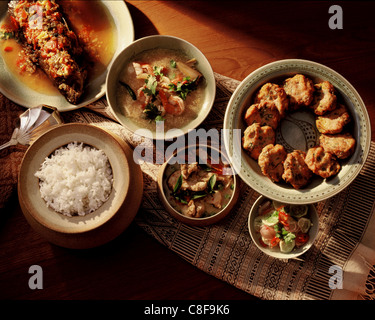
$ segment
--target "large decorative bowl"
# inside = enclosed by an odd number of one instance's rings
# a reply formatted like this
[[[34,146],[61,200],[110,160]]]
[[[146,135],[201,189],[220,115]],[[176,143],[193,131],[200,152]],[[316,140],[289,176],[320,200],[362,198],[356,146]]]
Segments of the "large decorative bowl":
[[[224,120],[225,135],[224,140],[227,151],[232,163],[235,164],[237,172],[244,181],[255,190],[268,198],[292,204],[306,204],[318,202],[336,195],[350,184],[360,172],[365,162],[369,152],[371,136],[370,120],[364,103],[355,88],[339,73],[324,65],[311,61],[296,59],[288,59],[270,63],[259,68],[246,77],[237,88],[230,99]],[[305,187],[297,190],[284,182],[274,183],[267,177],[263,175],[257,162],[251,158],[241,145],[241,138],[246,126],[243,117],[246,110],[253,102],[254,96],[263,84],[270,82],[280,83],[284,79],[298,73],[303,74],[313,80],[314,83],[324,80],[331,82],[335,88],[338,99],[348,107],[352,119],[350,127],[351,133],[356,140],[356,145],[353,156],[341,162],[342,168],[336,176],[325,179],[315,175],[311,182]],[[276,143],[290,146],[294,149],[305,151],[319,143],[319,133],[315,125],[315,117],[311,112],[290,113],[280,124],[276,132]]]

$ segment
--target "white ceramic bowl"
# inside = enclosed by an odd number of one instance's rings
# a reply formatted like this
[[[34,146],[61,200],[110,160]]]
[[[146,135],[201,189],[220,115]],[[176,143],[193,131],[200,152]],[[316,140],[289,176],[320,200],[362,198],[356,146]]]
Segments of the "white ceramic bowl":
[[[289,253],[282,253],[279,248],[270,249],[272,248],[266,247],[260,243],[260,233],[254,230],[254,220],[258,215],[258,207],[268,199],[264,196],[260,196],[255,202],[252,207],[249,214],[248,221],[248,227],[250,235],[253,241],[259,249],[268,255],[275,258],[284,259],[291,259],[296,258],[300,256],[310,249],[314,242],[317,236],[319,229],[319,217],[316,210],[314,204],[308,204],[308,212],[312,221],[312,225],[308,233],[309,235],[309,240],[304,245],[299,248],[295,248]]]
[[[315,203],[331,197],[343,190],[354,180],[364,165],[369,152],[371,137],[371,131],[370,122],[366,107],[360,96],[353,86],[342,76],[335,71],[323,65],[311,61],[295,59],[289,59],[273,62],[261,67],[253,72],[242,81],[233,94],[228,104],[224,120],[225,135],[224,140],[226,149],[232,163],[237,164],[236,170],[244,181],[255,190],[268,198],[288,203],[301,204]],[[317,176],[304,188],[297,190],[284,182],[274,183],[267,177],[262,174],[258,163],[254,160],[243,150],[240,139],[246,127],[243,117],[245,111],[253,101],[254,95],[262,85],[268,82],[280,82],[284,79],[297,73],[301,73],[309,77],[315,82],[326,80],[330,81],[336,89],[339,97],[349,109],[352,120],[350,127],[353,135],[356,140],[356,147],[353,155],[344,161],[340,161],[342,168],[337,175],[328,179],[323,179]],[[309,136],[305,133],[296,119],[289,118],[289,123],[284,126],[287,132],[292,125],[299,130],[301,137],[300,141],[294,137],[294,142],[307,141],[307,148],[311,147],[319,136],[318,130],[314,129],[315,122],[313,117],[310,133],[313,137]],[[236,135],[235,129],[241,129],[241,135]]]
[[[93,125],[75,123],[56,126],[42,135],[30,146],[25,155],[20,168],[18,184],[18,193],[20,205],[25,217],[33,228],[49,241],[60,246],[69,248],[80,249],[95,247],[111,241],[126,229],[135,217],[141,202],[143,187],[143,177],[139,166],[134,163],[131,148],[116,136]],[[40,193],[39,186],[39,179],[34,175],[46,158],[52,154],[55,150],[72,142],[83,143],[104,151],[108,158],[112,169],[113,179],[112,190],[107,201],[102,204],[97,210],[84,216],[77,216],[69,217],[55,211],[47,206]]]
[[[167,131],[164,135],[158,136],[155,131],[144,132],[139,134],[148,138],[161,140],[162,139],[172,139],[187,133],[191,129],[198,127],[205,119],[209,113],[213,105],[216,92],[216,85],[213,71],[209,62],[202,52],[192,44],[182,39],[176,37],[164,35],[152,35],[135,41],[127,47],[120,53],[112,64],[107,76],[106,87],[106,95],[109,105],[118,121],[133,133],[142,128],[133,121],[125,116],[121,106],[117,103],[116,90],[119,76],[125,65],[131,61],[136,56],[144,51],[159,48],[169,49],[181,51],[190,58],[196,58],[197,62],[197,68],[204,78],[205,91],[203,104],[196,119],[176,131],[172,129]]]
[[[227,204],[223,209],[216,213],[210,216],[198,218],[199,217],[191,217],[184,215],[173,207],[169,201],[166,190],[168,189],[167,180],[169,177],[166,173],[168,167],[170,163],[174,163],[176,153],[174,153],[162,166],[159,170],[158,177],[158,193],[159,197],[165,208],[172,216],[183,223],[195,226],[207,226],[218,222],[226,217],[231,211],[236,203],[238,199],[240,186],[239,185],[239,181],[237,175],[233,175],[233,191],[232,196]],[[220,157],[225,163],[229,163],[224,154],[216,148],[199,145],[200,146],[189,146],[185,148],[182,148],[177,151],[179,155],[183,153],[188,149],[201,148],[208,148],[204,150],[214,149]],[[211,151],[207,152],[210,154]]]

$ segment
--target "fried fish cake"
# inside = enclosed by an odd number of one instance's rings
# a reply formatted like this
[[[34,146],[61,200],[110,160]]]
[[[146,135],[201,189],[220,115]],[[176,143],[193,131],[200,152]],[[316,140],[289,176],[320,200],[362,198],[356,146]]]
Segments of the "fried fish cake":
[[[274,144],[275,140],[275,133],[273,129],[269,126],[262,126],[261,127],[259,123],[255,123],[250,126],[248,126],[244,132],[242,139],[243,148],[247,151],[254,160],[258,160],[259,155],[264,147],[269,144]]]
[[[265,83],[261,88],[255,98],[254,103],[258,103],[262,101],[270,101],[274,103],[279,112],[281,117],[285,116],[288,109],[289,104],[289,100],[285,91],[283,87],[282,87],[277,84],[269,83]]]
[[[283,165],[284,167],[284,172],[282,178],[288,183],[292,185],[295,189],[299,189],[305,186],[309,183],[311,178],[313,174],[311,170],[310,170],[305,162],[306,153],[302,151],[298,150],[294,150],[294,152],[288,153]]]
[[[311,107],[316,115],[322,115],[326,113],[335,109],[336,107],[336,102],[337,98],[335,94],[335,89],[333,85],[328,81],[324,81],[314,85],[315,90],[314,95],[313,101]]]
[[[333,154],[340,159],[345,159],[351,156],[354,152],[356,142],[352,135],[348,133],[342,133],[333,135],[327,134],[322,134],[319,138],[320,144],[324,149],[324,150]]]
[[[251,105],[248,109],[246,113],[244,118],[248,126],[252,125],[254,123],[258,123],[262,126],[269,126],[276,130],[280,120],[280,115],[278,110],[272,101],[263,101],[256,104]]]
[[[307,152],[306,156],[305,161],[309,169],[314,173],[322,177],[323,178],[327,178],[337,174],[340,171],[341,167],[335,156],[330,153],[325,151],[320,145],[316,147],[310,148]]]
[[[278,182],[281,180],[284,170],[283,163],[287,155],[287,153],[282,145],[278,144],[274,145],[270,144],[263,148],[261,154],[259,155],[258,162],[262,173],[269,178],[274,182]]]
[[[325,134],[336,134],[342,132],[344,126],[350,122],[351,118],[349,113],[345,105],[339,104],[336,109],[333,110],[324,115],[317,117],[316,121],[316,125],[319,132]]]
[[[297,74],[290,78],[289,78],[284,81],[284,89],[286,93],[289,98],[289,109],[292,111],[299,109],[302,106],[309,106],[313,100],[314,89],[314,85],[312,80],[301,74]]]

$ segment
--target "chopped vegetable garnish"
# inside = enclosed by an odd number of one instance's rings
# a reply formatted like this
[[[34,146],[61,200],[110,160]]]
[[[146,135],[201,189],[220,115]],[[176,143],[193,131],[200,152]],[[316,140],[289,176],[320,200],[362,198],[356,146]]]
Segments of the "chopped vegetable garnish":
[[[173,192],[174,193],[176,193],[180,188],[182,184],[182,177],[183,179],[182,175],[180,175],[174,187]]]
[[[170,60],[170,65],[172,68],[176,68],[177,64],[176,66],[176,60],[175,62],[172,58],[172,60]]]
[[[143,90],[144,93],[150,96],[155,95],[156,95],[156,88],[158,83],[156,77],[152,75],[149,75],[147,79],[145,80],[146,86]]]
[[[216,183],[217,178],[216,174],[214,174],[210,177],[208,185],[209,187],[210,192],[214,192],[214,188]]]
[[[11,31],[6,31],[0,30],[0,40],[6,40],[15,38],[15,32]]]
[[[152,103],[150,103],[146,105],[144,110],[143,112],[146,116],[147,119],[157,121],[163,121],[163,119],[161,115],[161,111]]]
[[[260,232],[261,238],[260,242],[262,246],[265,245],[274,248],[278,247],[282,253],[289,253],[296,247],[301,246],[307,242],[309,238],[308,232],[312,224],[308,216],[308,206],[306,206],[307,210],[305,208],[301,210],[302,206],[298,206],[297,210],[294,210],[293,205],[283,205],[277,202],[273,201],[270,207],[270,201],[267,201],[259,206],[258,215],[254,220],[254,229],[256,232]],[[300,213],[303,211],[304,217],[297,216],[293,216],[286,212],[284,208],[288,208],[288,212],[296,212]]]
[[[170,91],[176,92],[183,100],[186,100],[187,95],[191,92],[197,89],[197,84],[198,78],[195,79],[191,81],[189,77],[186,77],[182,79],[184,80],[178,82],[177,85],[173,83],[170,83],[169,86]]]

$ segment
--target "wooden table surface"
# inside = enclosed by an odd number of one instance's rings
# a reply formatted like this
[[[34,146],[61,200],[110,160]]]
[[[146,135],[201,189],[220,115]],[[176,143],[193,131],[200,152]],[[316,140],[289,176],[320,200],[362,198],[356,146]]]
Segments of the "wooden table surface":
[[[331,16],[328,11],[333,2],[317,1],[186,1],[126,1],[133,19],[136,39],[147,35],[158,34],[178,36],[194,44],[206,55],[215,72],[240,80],[257,68],[272,61],[289,58],[299,58],[311,60],[327,65],[341,74],[352,83],[364,100],[371,118],[373,139],[375,126],[375,97],[374,93],[375,55],[375,26],[372,21],[375,2],[339,1],[343,12],[343,29],[330,30],[328,22]],[[105,246],[90,250],[77,251],[60,248],[45,241],[30,227],[24,218],[15,197],[2,214],[0,221],[0,299],[65,299],[152,299],[202,299],[254,300],[252,296],[200,271],[164,247],[133,223],[120,237]],[[30,276],[28,272],[31,265],[40,265],[43,270],[43,289],[30,290],[28,283]]]

